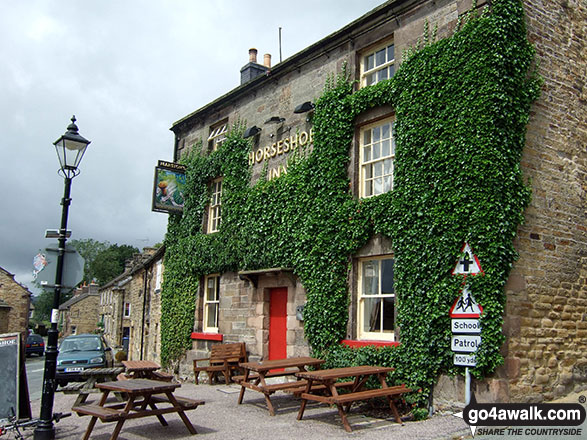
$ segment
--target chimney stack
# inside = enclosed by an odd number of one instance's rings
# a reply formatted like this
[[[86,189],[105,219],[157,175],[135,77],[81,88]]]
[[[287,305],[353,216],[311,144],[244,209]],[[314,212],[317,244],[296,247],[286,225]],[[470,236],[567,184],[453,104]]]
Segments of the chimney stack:
[[[264,55],[264,66],[268,68],[269,70],[271,67],[271,54],[267,54],[269,53],[265,54]]]
[[[253,48],[252,48],[250,49],[249,50],[249,62],[252,63],[257,63],[257,53],[258,53],[257,49]]]
[[[257,64],[257,49],[251,48],[249,51],[249,62],[240,70],[241,76],[241,85],[246,83],[259,76],[265,74],[269,71],[271,62],[270,59],[270,54],[265,54],[264,59],[265,65]]]

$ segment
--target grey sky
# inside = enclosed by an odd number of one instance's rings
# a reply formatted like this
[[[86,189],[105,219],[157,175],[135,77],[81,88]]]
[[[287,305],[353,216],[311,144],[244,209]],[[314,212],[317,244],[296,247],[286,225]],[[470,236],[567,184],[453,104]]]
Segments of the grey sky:
[[[261,61],[264,53],[271,53],[274,66],[279,62],[278,28],[282,26],[282,52],[284,60],[378,6],[383,0],[254,1],[142,0],[113,1],[36,0],[18,1],[0,0],[0,180],[3,193],[0,215],[0,266],[16,275],[17,281],[30,286],[33,256],[51,242],[43,237],[45,229],[58,229],[60,222],[63,179],[57,175],[58,163],[53,144],[65,131],[74,113],[81,135],[92,141],[80,166],[81,174],[74,179],[68,227],[76,239],[90,238],[142,248],[163,241],[168,215],[151,212],[151,194],[154,168],[158,160],[172,160],[173,136],[169,127],[176,121],[239,85],[241,67],[248,63],[248,48],[257,47]]]

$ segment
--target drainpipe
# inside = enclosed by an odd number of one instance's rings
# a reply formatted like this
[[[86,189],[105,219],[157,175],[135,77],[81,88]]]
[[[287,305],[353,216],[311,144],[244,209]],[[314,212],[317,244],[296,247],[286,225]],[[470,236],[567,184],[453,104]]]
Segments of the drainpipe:
[[[141,335],[140,356],[140,360],[143,360],[144,343],[145,321],[146,302],[148,277],[147,276],[147,269],[145,265],[144,272],[143,295],[142,319]]]

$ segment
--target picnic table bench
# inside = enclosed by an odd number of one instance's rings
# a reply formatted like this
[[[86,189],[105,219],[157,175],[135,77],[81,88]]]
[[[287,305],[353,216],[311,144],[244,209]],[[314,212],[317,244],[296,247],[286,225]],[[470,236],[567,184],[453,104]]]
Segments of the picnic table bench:
[[[386,376],[393,368],[373,366],[357,366],[325,370],[321,370],[296,373],[299,378],[307,381],[306,388],[301,394],[302,401],[297,419],[301,421],[308,399],[336,406],[346,432],[353,432],[346,416],[354,402],[380,397],[385,397],[388,401],[391,410],[397,423],[404,425],[392,399],[412,391],[404,385],[389,387],[386,382]],[[370,376],[377,376],[382,388],[365,390],[364,386]],[[348,377],[355,378],[350,382],[343,382],[345,388],[349,388],[349,392],[342,394],[338,394],[337,380]],[[319,387],[315,384],[322,385]]]
[[[284,359],[241,363],[240,366],[244,369],[245,373],[237,379],[241,386],[238,402],[238,405],[242,403],[246,388],[262,393],[264,397],[271,416],[275,416],[275,410],[270,398],[270,395],[278,391],[284,391],[296,394],[300,393],[306,389],[307,381],[298,379],[292,382],[274,383],[270,384],[265,381],[271,377],[279,377],[292,376],[295,378],[296,373],[305,371],[308,366],[319,368],[325,361],[324,360],[308,357],[296,357]]]
[[[90,420],[83,439],[88,440],[98,419],[104,423],[117,422],[110,439],[116,440],[126,420],[155,416],[163,426],[169,426],[163,415],[176,412],[180,417],[191,434],[197,433],[184,411],[195,409],[206,402],[173,395],[175,390],[182,384],[145,379],[130,379],[96,384],[103,394],[98,404],[80,405],[75,406],[71,409],[80,416],[91,416]],[[106,405],[108,395],[111,391],[123,393],[127,400],[121,403]]]
[[[99,389],[95,388],[96,384],[110,381],[116,379],[117,375],[125,370],[121,367],[108,367],[104,368],[92,368],[86,369],[79,374],[87,379],[83,382],[72,382],[56,390],[65,394],[77,394],[78,396],[73,406],[79,405],[85,402],[91,393],[100,393]],[[116,395],[120,401],[121,397],[118,392]]]
[[[193,359],[193,368],[195,379],[195,383],[199,384],[198,376],[201,371],[208,373],[210,385],[217,381],[217,374],[222,373],[225,379],[226,384],[230,383],[234,371],[240,370],[239,364],[248,360],[245,343],[242,342],[238,343],[225,343],[215,344],[211,346],[210,356],[206,358]],[[207,362],[209,365],[201,365],[202,362]]]
[[[160,371],[161,366],[155,362],[147,360],[127,360],[122,362],[126,370],[126,371],[118,376],[118,380],[124,380],[130,378],[144,378],[156,380],[170,381],[173,379],[173,375]]]

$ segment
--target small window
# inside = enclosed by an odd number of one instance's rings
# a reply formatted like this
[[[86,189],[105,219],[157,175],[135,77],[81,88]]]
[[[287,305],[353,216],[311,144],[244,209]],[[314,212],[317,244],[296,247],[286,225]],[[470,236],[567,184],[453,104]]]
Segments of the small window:
[[[162,283],[162,261],[158,261],[156,264],[156,270],[155,289],[155,293],[159,293],[161,291]]]
[[[360,130],[359,150],[360,162],[360,197],[366,198],[378,195],[392,190],[393,186],[393,178],[395,154],[395,138],[394,140],[395,125],[392,119],[387,120],[370,125]]]
[[[395,68],[395,53],[394,44],[386,43],[373,51],[369,51],[361,57],[361,87],[372,85],[384,80],[389,79],[394,76]]]
[[[218,329],[219,299],[220,276],[216,275],[210,275],[205,278],[204,306],[203,327],[203,331],[217,333]]]
[[[222,183],[222,179],[220,178],[213,181],[210,188],[211,196],[208,212],[208,232],[210,233],[217,232],[221,221],[221,205]]]
[[[394,263],[393,258],[380,258],[376,259],[364,259],[359,261],[358,315],[358,335],[360,339],[394,340],[395,316]]]
[[[210,133],[207,140],[208,142],[208,147],[210,151],[216,151],[222,144],[226,139],[227,129],[228,125],[226,120],[221,123],[213,125],[210,129]]]
[[[124,317],[130,317],[131,315],[131,305],[129,302],[125,302],[124,305]]]

